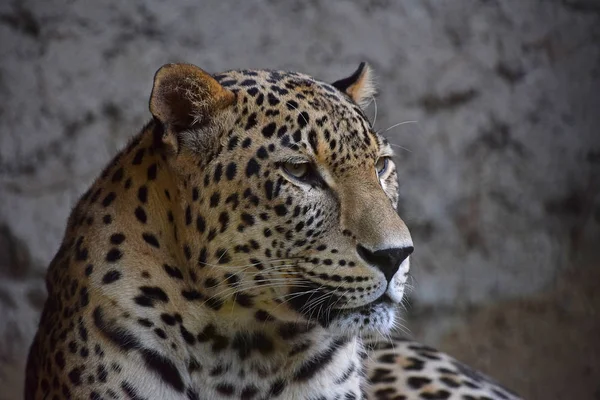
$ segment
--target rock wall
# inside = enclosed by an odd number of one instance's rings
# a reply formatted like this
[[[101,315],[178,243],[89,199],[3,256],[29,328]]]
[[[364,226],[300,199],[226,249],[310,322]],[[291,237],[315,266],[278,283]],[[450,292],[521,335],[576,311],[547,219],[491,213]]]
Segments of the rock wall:
[[[58,247],[70,208],[107,161],[148,118],[147,103],[154,71],[164,62],[190,61],[210,71],[244,67],[295,69],[332,82],[351,73],[361,60],[370,61],[378,76],[380,95],[367,112],[397,147],[397,161],[400,171],[401,213],[414,234],[412,311],[432,310],[453,315],[471,307],[486,307],[518,297],[530,296],[553,285],[554,279],[582,253],[580,242],[600,237],[600,112],[600,4],[595,0],[423,1],[364,0],[334,1],[121,1],[14,0],[0,3],[0,313],[9,319],[0,328],[0,379],[18,388],[22,377],[14,367],[21,364],[45,295],[42,281],[45,267]],[[424,334],[434,340],[443,328],[435,317]]]

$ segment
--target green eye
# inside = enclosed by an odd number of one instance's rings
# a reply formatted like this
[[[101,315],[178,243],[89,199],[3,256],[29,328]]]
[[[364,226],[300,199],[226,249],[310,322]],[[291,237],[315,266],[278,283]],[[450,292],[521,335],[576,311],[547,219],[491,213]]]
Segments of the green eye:
[[[381,176],[385,174],[389,168],[390,162],[389,157],[380,157],[375,164],[375,166],[378,176]]]
[[[309,163],[297,163],[287,162],[283,164],[283,168],[287,174],[297,179],[303,180],[309,173],[310,167]]]

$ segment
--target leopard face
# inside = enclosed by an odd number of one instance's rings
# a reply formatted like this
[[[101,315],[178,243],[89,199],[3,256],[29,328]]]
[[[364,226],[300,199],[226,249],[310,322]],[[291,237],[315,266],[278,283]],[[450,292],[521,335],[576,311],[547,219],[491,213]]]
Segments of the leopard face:
[[[179,247],[191,269],[200,276],[202,297],[218,309],[230,303],[240,309],[261,309],[281,320],[313,322],[333,331],[350,334],[389,331],[397,319],[397,304],[402,300],[412,246],[410,234],[395,209],[398,201],[397,176],[390,146],[383,137],[374,132],[361,107],[373,95],[369,67],[363,64],[352,76],[330,85],[301,74],[276,71],[231,71],[212,77],[195,67],[178,65],[165,66],[157,74],[150,105],[155,118],[154,137],[165,149],[165,168],[173,172],[183,218],[182,224],[177,228]]]

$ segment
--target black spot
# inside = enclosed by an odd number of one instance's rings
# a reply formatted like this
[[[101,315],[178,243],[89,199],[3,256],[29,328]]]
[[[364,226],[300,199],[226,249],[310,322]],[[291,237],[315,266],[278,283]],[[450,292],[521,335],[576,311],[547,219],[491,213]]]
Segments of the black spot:
[[[183,250],[185,258],[189,261],[191,258],[191,250],[189,246],[190,245],[185,244],[183,247]]]
[[[116,281],[121,278],[121,274],[118,270],[111,269],[104,275],[102,281],[104,284],[108,284],[112,283]]]
[[[351,364],[338,379],[335,380],[335,385],[339,385],[347,381],[352,375],[355,371],[356,369],[356,365],[353,361]]]
[[[192,345],[195,344],[195,339],[194,335],[189,332],[183,325],[180,325],[180,332],[184,340],[185,340],[188,345]]]
[[[266,311],[262,310],[257,310],[255,314],[255,318],[259,321],[261,322],[272,321],[274,320],[274,317]]]
[[[229,223],[229,217],[227,212],[221,212],[219,216],[219,222],[221,225],[220,232],[222,233],[226,231]]]
[[[250,385],[243,388],[241,394],[241,400],[250,400],[254,398],[258,393],[258,389],[255,385]]]
[[[107,214],[106,213],[103,217],[103,223],[107,225],[111,223],[112,222],[112,218],[111,215]]]
[[[200,233],[204,233],[206,229],[206,224],[205,220],[202,216],[198,215],[196,221],[196,227],[197,229]]]
[[[98,199],[101,193],[102,189],[100,188],[98,188],[92,195],[90,199],[90,203],[95,203]]]
[[[255,218],[251,215],[247,213],[243,213],[242,212],[241,217],[242,222],[248,226],[250,226],[254,225],[255,221]]]
[[[150,245],[156,248],[160,248],[160,245],[157,238],[152,234],[147,232],[142,234],[143,240]]]
[[[135,209],[135,215],[138,220],[142,223],[146,223],[147,221],[147,216],[143,208],[139,206]]]
[[[234,295],[234,299],[236,303],[237,303],[241,306],[246,308],[250,308],[254,306],[253,298],[252,296],[248,294],[243,292],[239,292]]]
[[[280,395],[283,391],[285,388],[286,384],[284,380],[282,379],[277,379],[271,386],[269,390],[269,397],[276,397]]]
[[[324,351],[312,356],[309,360],[304,362],[294,375],[294,379],[298,381],[307,381],[316,375],[330,363],[336,352],[342,345],[346,343],[347,339],[341,338],[333,341],[329,348]]]
[[[258,175],[260,171],[260,166],[256,160],[257,159],[251,158],[248,162],[246,169],[246,175],[247,177],[251,177],[253,175]]]
[[[252,113],[248,118],[245,128],[245,130],[249,130],[253,128],[253,127],[257,125],[257,117],[256,113]]]
[[[144,156],[145,150],[146,149],[142,148],[138,150],[135,155],[132,162],[133,165],[137,165],[141,164],[142,161]]]
[[[172,386],[177,392],[183,392],[184,386],[183,380],[174,363],[157,352],[143,348],[141,352],[147,368],[157,373],[164,382]]]
[[[122,167],[116,170],[111,179],[113,183],[116,183],[122,180],[124,175],[124,171]]]
[[[425,392],[421,393],[420,397],[423,399],[428,400],[444,400],[450,398],[451,394],[451,393],[445,390],[441,389],[436,392]],[[492,399],[486,396],[481,396],[477,399],[480,400],[492,400]],[[468,398],[466,397],[462,397],[466,400]]]
[[[205,281],[204,286],[207,288],[212,288],[217,286],[218,285],[218,281],[215,279],[211,277],[209,277],[205,279]]]
[[[83,369],[83,367],[76,367],[71,370],[68,374],[69,379],[74,386],[80,386],[82,382],[81,379],[81,373]]]
[[[105,197],[102,202],[102,204],[104,207],[108,207],[115,199],[116,197],[116,193],[114,192],[109,192]]]
[[[460,383],[448,377],[441,377],[439,380],[447,386],[451,388],[455,388],[460,387]]]
[[[104,398],[99,395],[96,391],[92,391],[90,394],[90,400],[104,400]],[[94,378],[91,376],[89,377],[88,378],[88,383],[92,384],[91,383],[93,382],[90,382],[90,378]]]
[[[300,127],[301,128],[305,127],[309,122],[310,118],[309,119],[309,115],[306,111],[302,111],[298,116],[297,118],[297,122]]]
[[[223,170],[222,164],[218,163],[215,168],[214,173],[213,179],[214,183],[216,183],[220,182],[222,176]]]
[[[121,244],[125,239],[125,235],[121,233],[116,233],[110,236],[110,243],[117,245]]]
[[[263,104],[264,100],[264,94],[262,93],[260,93],[257,98],[256,100],[256,104],[259,106],[261,106]]]
[[[230,204],[231,203],[233,211],[234,210],[236,210],[239,204],[238,194],[237,193],[233,193],[226,198],[225,202],[226,204]]]
[[[285,340],[289,340],[306,333],[313,329],[315,327],[304,323],[299,323],[287,322],[281,324],[278,331],[281,338]]]
[[[220,194],[217,192],[216,192],[212,194],[210,198],[210,207],[213,208],[218,206],[220,201]]]
[[[315,154],[318,154],[318,149],[317,136],[315,131],[313,130],[311,130],[308,135],[308,137],[309,143],[313,150]]]
[[[191,290],[182,290],[181,294],[186,300],[191,301],[196,301],[204,299],[204,296],[198,291],[194,289],[189,289]]]
[[[102,364],[97,367],[97,378],[100,382],[105,383],[106,383],[108,375],[108,373],[104,365],[103,366]]]
[[[265,147],[263,146],[262,146],[257,150],[256,154],[259,159],[263,159],[263,160],[268,158],[268,153]]]
[[[215,254],[215,256],[219,264],[226,264],[230,262],[231,258],[227,251],[227,249],[222,248],[218,248]]]
[[[208,241],[210,242],[216,238],[217,234],[217,230],[213,228],[209,231],[207,238]]]
[[[235,389],[233,385],[226,383],[219,383],[215,388],[217,392],[225,396],[230,396],[234,394]]]
[[[123,391],[128,397],[131,400],[144,400],[146,399],[140,396],[139,396],[137,392],[132,385],[127,382],[124,381],[121,383],[121,387]]]
[[[138,289],[143,293],[135,298],[134,299],[138,305],[147,306],[153,307],[155,301],[166,303],[170,300],[167,295],[162,289],[158,287],[143,286]]]
[[[70,341],[68,345],[70,352],[74,354],[76,353],[78,349],[77,345],[75,341]]]
[[[228,79],[230,80],[225,80],[220,82],[222,86],[227,87],[235,85],[237,82],[237,81],[233,79]]]
[[[269,104],[272,106],[278,105],[277,104],[281,101],[271,93],[268,93],[268,96],[267,96]]]
[[[223,301],[220,299],[216,297],[212,297],[206,300],[206,305],[210,308],[216,311],[220,310],[223,305]]]
[[[149,328],[153,326],[153,323],[148,319],[144,318],[140,318],[139,320],[138,318],[138,323],[143,326]]]
[[[144,185],[138,189],[138,198],[140,202],[145,203],[147,202],[147,198],[148,192],[147,187]]]
[[[154,163],[150,165],[147,170],[147,179],[151,181],[156,179],[157,175],[157,165],[158,164]]]
[[[274,209],[277,215],[280,216],[285,216],[287,213],[287,208],[282,204],[275,206]]]
[[[275,131],[277,127],[275,123],[273,122],[272,122],[267,125],[263,127],[262,132],[263,136],[267,138],[271,138],[275,132]]]
[[[163,268],[167,274],[171,277],[176,279],[183,280],[184,278],[182,273],[180,269],[176,267],[169,266],[168,264],[163,264]]]
[[[189,226],[192,222],[192,214],[190,205],[187,205],[185,212],[185,224]]]
[[[396,381],[396,377],[393,375],[391,369],[376,368],[373,372],[370,377],[370,381],[372,384],[383,383],[392,383]]]
[[[246,79],[239,83],[240,86],[251,86],[256,85],[256,81],[252,79]]]
[[[295,142],[300,142],[302,137],[301,132],[298,128],[293,134],[292,137]]]
[[[228,150],[232,150],[236,148],[239,142],[239,138],[236,136],[232,136],[234,137],[231,137],[228,143]]]
[[[237,168],[236,163],[232,162],[230,162],[227,167],[226,170],[226,176],[229,181],[233,180],[236,174]]]
[[[243,140],[242,144],[242,148],[246,149],[246,148],[250,147],[250,146],[252,142],[253,141],[249,138],[247,138]]]
[[[198,259],[198,266],[201,268],[205,267],[207,265],[208,253],[206,247],[203,247],[200,251]]]
[[[60,369],[63,370],[66,364],[64,356],[64,354],[62,351],[58,351],[55,355],[54,359],[55,361],[55,362]]]
[[[117,261],[122,258],[122,253],[119,249],[115,248],[113,248],[107,253],[106,257],[106,261],[112,263]]]
[[[160,317],[163,322],[170,326],[174,326],[176,324],[176,320],[174,316],[171,315],[166,313],[162,313]]]

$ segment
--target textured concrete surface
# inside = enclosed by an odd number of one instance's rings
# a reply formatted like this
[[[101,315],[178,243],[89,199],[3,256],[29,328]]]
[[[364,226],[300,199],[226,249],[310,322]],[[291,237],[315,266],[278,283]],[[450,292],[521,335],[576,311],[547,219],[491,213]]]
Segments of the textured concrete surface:
[[[456,354],[461,360],[478,369],[494,376],[498,380],[508,385],[526,399],[600,399],[600,292],[597,287],[600,277],[600,257],[593,255],[589,257],[580,257],[573,262],[572,267],[557,275],[552,284],[548,288],[537,295],[505,301],[460,311],[420,312],[413,316],[409,324],[414,335],[436,343],[439,348],[451,354]],[[597,239],[594,243],[588,242],[587,246],[597,246]],[[431,329],[436,326],[445,325],[444,329]]]
[[[413,263],[414,287],[410,297],[413,310],[435,310],[421,335],[436,343],[452,325],[437,315],[460,315],[471,307],[493,307],[549,289],[582,251],[581,241],[600,237],[600,119],[598,96],[600,85],[600,5],[597,0],[421,1],[364,0],[346,1],[123,1],[14,0],[0,2],[0,311],[7,322],[0,325],[0,380],[18,387],[21,374],[12,367],[22,359],[44,295],[41,275],[58,246],[70,207],[113,153],[148,119],[147,102],[155,69],[166,62],[189,61],[211,71],[242,67],[295,69],[331,81],[351,73],[361,59],[369,61],[379,76],[380,95],[367,112],[397,147],[401,189],[401,211],[414,235],[416,250]],[[545,364],[537,357],[530,365]]]

